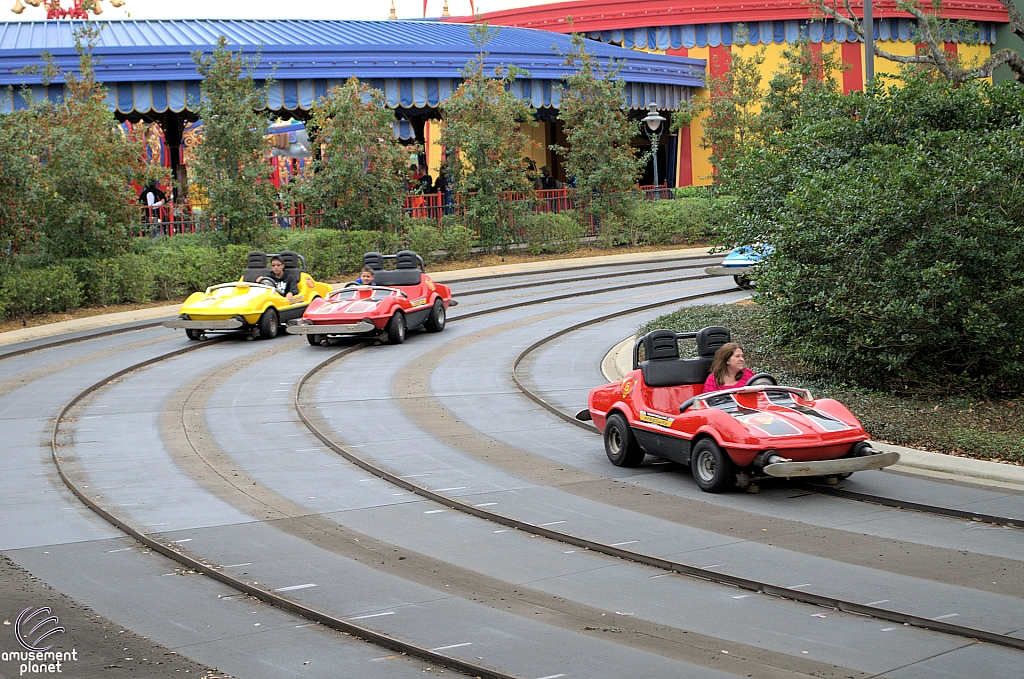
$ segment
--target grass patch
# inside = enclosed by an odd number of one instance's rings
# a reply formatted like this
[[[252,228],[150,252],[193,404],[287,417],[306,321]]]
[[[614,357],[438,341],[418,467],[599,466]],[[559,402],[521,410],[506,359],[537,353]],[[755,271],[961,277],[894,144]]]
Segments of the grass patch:
[[[815,396],[833,398],[843,403],[859,418],[872,439],[915,448],[968,457],[1024,464],[1024,399],[986,399],[962,394],[928,397],[872,391],[832,380],[825,376],[815,374],[790,357],[771,348],[767,338],[769,332],[759,308],[752,304],[686,306],[641,326],[640,335],[656,328],[667,328],[682,332],[694,331],[709,325],[720,325],[730,328],[733,339],[743,345],[748,367],[757,372],[769,372],[776,376],[780,383],[810,389]],[[692,343],[682,342],[680,350],[686,351]]]

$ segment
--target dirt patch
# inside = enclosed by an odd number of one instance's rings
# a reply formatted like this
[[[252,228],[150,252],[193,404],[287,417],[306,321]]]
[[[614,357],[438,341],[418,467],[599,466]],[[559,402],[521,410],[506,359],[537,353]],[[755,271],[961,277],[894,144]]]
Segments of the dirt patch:
[[[67,676],[130,679],[136,677],[177,677],[188,676],[205,679],[227,679],[227,675],[186,658],[97,614],[87,606],[61,593],[18,566],[5,555],[0,554],[0,634],[2,651],[14,653],[20,650],[14,632],[19,614],[27,608],[49,607],[66,632],[49,637],[44,645],[52,643],[50,651],[73,655],[61,664],[61,674]],[[22,658],[0,661],[0,676],[19,677]],[[44,676],[32,671],[24,673],[25,677]],[[57,672],[55,667],[45,672]]]

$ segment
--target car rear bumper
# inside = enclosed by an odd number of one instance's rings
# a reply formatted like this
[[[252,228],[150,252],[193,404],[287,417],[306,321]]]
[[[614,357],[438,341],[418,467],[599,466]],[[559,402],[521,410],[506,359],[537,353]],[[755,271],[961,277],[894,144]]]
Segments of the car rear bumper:
[[[162,322],[163,327],[179,329],[210,330],[228,330],[239,329],[247,325],[244,319],[236,317],[231,319],[219,320],[198,320],[183,318],[178,318]]]
[[[870,455],[804,462],[783,462],[766,465],[763,469],[764,473],[771,476],[789,478],[811,476],[827,476],[883,468],[899,462],[899,454],[894,452],[877,452]]]
[[[305,322],[289,323],[285,328],[287,333],[299,335],[306,335],[310,334],[321,335],[340,335],[363,334],[377,330],[373,324],[367,321],[361,321],[353,324],[336,324],[332,325],[322,324],[316,324]]]
[[[754,268],[751,266],[712,266],[705,269],[706,274],[718,276],[728,276],[745,275],[751,273]]]

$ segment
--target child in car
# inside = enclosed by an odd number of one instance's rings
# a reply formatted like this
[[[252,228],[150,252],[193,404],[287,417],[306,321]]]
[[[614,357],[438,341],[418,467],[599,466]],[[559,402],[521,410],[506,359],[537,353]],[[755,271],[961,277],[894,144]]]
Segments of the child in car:
[[[366,285],[371,286],[375,285],[374,280],[374,272],[372,268],[368,266],[364,266],[361,271],[360,277],[354,282],[359,285]]]

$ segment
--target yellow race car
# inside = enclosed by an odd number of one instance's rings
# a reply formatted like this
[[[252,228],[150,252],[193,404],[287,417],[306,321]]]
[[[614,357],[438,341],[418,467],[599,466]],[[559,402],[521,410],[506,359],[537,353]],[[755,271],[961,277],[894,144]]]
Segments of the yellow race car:
[[[317,283],[305,270],[304,258],[291,250],[269,255],[261,251],[249,252],[244,275],[237,281],[211,286],[204,292],[193,293],[183,302],[179,317],[163,322],[164,327],[185,329],[187,337],[192,340],[203,339],[208,332],[231,332],[246,331],[254,338],[270,339],[276,337],[282,326],[290,320],[301,318],[307,306],[316,298],[326,298],[331,291],[331,286],[325,283]],[[295,283],[298,291],[290,302],[275,283],[268,263],[280,258],[284,272]]]

